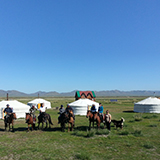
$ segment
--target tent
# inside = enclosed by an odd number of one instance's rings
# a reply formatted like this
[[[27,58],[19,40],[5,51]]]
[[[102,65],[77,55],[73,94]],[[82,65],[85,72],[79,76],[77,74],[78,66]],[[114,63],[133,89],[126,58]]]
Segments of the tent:
[[[38,108],[39,105],[43,103],[44,103],[44,107],[48,109],[52,108],[51,107],[51,103],[50,102],[40,98],[36,98],[38,99],[35,99],[27,103],[29,104],[26,104],[30,106],[30,107],[34,105],[34,106]]]
[[[71,106],[73,108],[75,116],[76,115],[86,115],[88,107],[88,106],[92,106],[92,104],[94,104],[98,112],[99,103],[96,102],[88,99],[80,99],[78,100],[73,102],[68,105]]]
[[[160,99],[159,99],[155,97],[151,97],[147,98],[139,102],[134,104],[134,112],[147,113],[160,113]]]
[[[0,119],[2,119],[4,115],[3,110],[4,109],[5,109],[7,104],[11,105],[10,106],[10,108],[12,108],[14,113],[16,113],[16,117],[19,118],[25,118],[25,113],[28,112],[29,112],[30,106],[27,105],[20,102],[16,100],[7,100],[9,101],[4,100],[0,102]]]

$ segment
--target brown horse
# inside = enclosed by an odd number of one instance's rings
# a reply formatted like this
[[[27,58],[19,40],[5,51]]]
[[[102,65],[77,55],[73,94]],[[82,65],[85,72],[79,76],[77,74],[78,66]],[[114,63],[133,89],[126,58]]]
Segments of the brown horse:
[[[96,122],[98,130],[100,127],[100,123],[104,121],[101,121],[101,120],[97,112],[96,112],[93,114],[89,109],[87,112],[86,118],[90,117],[89,118],[89,129],[91,129],[91,121],[93,125],[93,129],[94,127],[94,122]]]
[[[74,123],[73,115],[73,111],[69,110],[71,111],[68,111],[68,133],[70,130],[73,131]],[[70,124],[70,128],[69,126]]]
[[[12,131],[14,131],[14,119],[18,119],[16,118],[16,114],[15,113],[11,113],[11,115],[9,117],[5,118],[4,122],[5,124],[5,131],[7,127],[7,122],[9,125],[9,132],[10,130],[10,125],[12,122]]]
[[[28,130],[29,132],[29,127],[31,124],[32,128],[32,132],[35,127],[35,124],[33,120],[33,118],[30,113],[26,113],[26,122],[28,125]]]

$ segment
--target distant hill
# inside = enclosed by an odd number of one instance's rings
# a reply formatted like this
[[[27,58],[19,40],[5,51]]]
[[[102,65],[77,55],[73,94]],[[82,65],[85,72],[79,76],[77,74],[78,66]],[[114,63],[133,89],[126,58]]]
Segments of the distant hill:
[[[38,97],[38,93],[39,95],[39,97],[74,97],[77,90],[71,91],[72,92],[67,92],[59,93],[55,91],[49,92],[45,92],[39,91],[34,93],[28,94],[14,90],[7,90],[9,91],[0,90],[0,97],[6,97],[7,93],[9,94],[9,97]],[[144,91],[139,90],[131,91],[126,91],[112,90],[108,91],[109,90],[105,91],[95,91],[95,93],[97,97],[102,96],[155,96],[153,95],[158,96],[160,96],[160,91],[150,91],[142,90]]]

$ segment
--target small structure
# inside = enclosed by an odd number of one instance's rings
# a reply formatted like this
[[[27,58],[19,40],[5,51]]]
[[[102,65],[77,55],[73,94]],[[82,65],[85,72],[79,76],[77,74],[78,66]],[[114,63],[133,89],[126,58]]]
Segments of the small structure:
[[[97,112],[98,111],[99,103],[96,102],[89,99],[80,99],[78,100],[77,100],[69,104],[69,106],[71,106],[73,108],[75,116],[76,115],[86,115],[88,109],[94,104],[96,108]]]
[[[20,102],[16,100],[6,100],[8,101],[4,100],[0,102],[0,119],[3,119],[4,118],[4,114],[3,111],[6,107],[6,106],[8,103],[11,109],[12,107],[13,112],[16,113],[16,117],[19,118],[25,118],[25,113],[28,112],[29,112],[30,106],[27,105]]]
[[[27,103],[29,104],[26,104],[30,106],[30,107],[34,106],[39,109],[42,104],[43,103],[44,103],[44,107],[48,109],[51,109],[51,103],[50,102],[40,98],[36,98],[38,99],[35,99]]]
[[[151,97],[147,98],[139,102],[134,104],[134,112],[147,113],[160,113],[160,99],[159,99],[155,97]]]
[[[91,100],[94,101],[96,100],[96,97],[94,91],[76,91],[75,96],[75,100],[81,99],[82,98],[86,98]]]

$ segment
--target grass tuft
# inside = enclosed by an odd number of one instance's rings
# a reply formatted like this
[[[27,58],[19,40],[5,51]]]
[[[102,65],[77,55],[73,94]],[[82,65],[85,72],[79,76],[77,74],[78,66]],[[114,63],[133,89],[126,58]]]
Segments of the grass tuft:
[[[151,149],[155,147],[154,146],[148,142],[149,143],[144,144],[143,147],[147,149]]]
[[[142,135],[141,130],[135,130],[132,134],[137,137],[143,136]]]
[[[118,134],[120,135],[128,135],[130,133],[127,131],[123,131]]]
[[[82,160],[91,160],[91,157],[90,159],[89,155],[83,153],[81,154],[77,154],[75,155],[75,159]]]
[[[136,114],[138,115],[134,115],[134,120],[137,121],[142,121],[142,115],[140,114]]]
[[[108,135],[109,134],[109,130],[105,129],[101,130],[97,130],[96,132],[96,135]]]
[[[152,124],[150,125],[148,126],[150,127],[157,127],[157,124]]]

